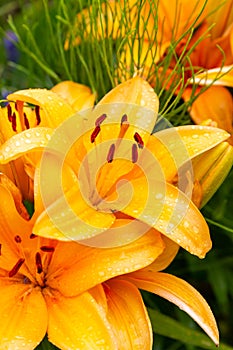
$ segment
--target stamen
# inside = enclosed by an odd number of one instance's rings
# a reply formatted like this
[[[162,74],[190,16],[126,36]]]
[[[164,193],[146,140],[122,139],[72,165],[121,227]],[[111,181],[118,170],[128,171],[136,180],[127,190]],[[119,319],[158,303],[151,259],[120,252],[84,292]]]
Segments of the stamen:
[[[112,144],[110,147],[107,157],[107,162],[110,163],[114,160],[113,159],[115,151],[115,144]]]
[[[128,115],[124,114],[121,119],[121,125],[126,122],[128,122],[127,116]]]
[[[141,136],[136,132],[134,135],[134,138],[137,143],[138,143],[138,147],[141,148],[145,147],[144,146],[144,143]]]
[[[1,252],[2,244],[0,244],[0,257],[2,253]]]
[[[40,112],[40,106],[36,105],[35,108],[35,112],[37,121],[37,125],[39,125],[41,121]]]
[[[16,116],[15,112],[14,112],[11,117],[12,128],[14,132],[15,131],[16,132],[17,131],[16,128]]]
[[[41,251],[46,252],[54,252],[55,248],[51,246],[42,246],[40,247]]]
[[[14,238],[16,243],[21,243],[22,241],[21,237],[18,235],[17,234]]]
[[[29,238],[31,239],[38,238],[36,237],[38,236],[33,233],[31,233]]]
[[[26,129],[29,129],[30,127],[29,122],[27,118],[25,111],[23,114],[24,118],[24,123],[26,127]]]
[[[97,118],[95,122],[95,126],[101,126],[99,125],[103,123],[102,122],[106,119],[107,115],[106,114],[102,114],[101,116]]]
[[[94,142],[100,131],[100,127],[101,126],[97,125],[91,135],[91,143],[95,143]]]
[[[35,258],[36,262],[37,272],[38,274],[42,273],[43,270],[42,265],[42,261],[41,256],[39,252],[37,252]]]
[[[14,266],[9,272],[9,274],[8,272],[9,277],[14,277],[12,276],[16,275],[23,263],[24,263],[25,259],[21,258],[20,258]]]
[[[8,119],[11,123],[12,121],[12,109],[10,104],[8,102],[7,109]]]
[[[137,146],[138,145],[134,144],[132,146],[132,162],[135,163],[137,162],[138,158],[138,151]]]

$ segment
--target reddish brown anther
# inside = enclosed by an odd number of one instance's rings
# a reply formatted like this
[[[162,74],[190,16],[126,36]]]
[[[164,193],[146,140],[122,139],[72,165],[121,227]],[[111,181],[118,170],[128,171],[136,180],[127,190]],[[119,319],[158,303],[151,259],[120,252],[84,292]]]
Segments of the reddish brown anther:
[[[132,162],[135,163],[137,162],[138,158],[138,151],[137,146],[138,145],[134,144],[132,146]]]
[[[17,132],[15,131],[17,131],[16,128],[16,116],[15,112],[14,112],[11,117],[11,122],[13,131]]]
[[[22,241],[21,237],[18,235],[17,234],[14,238],[16,243],[21,243]]]
[[[12,109],[10,104],[8,103],[7,107],[7,111],[8,119],[11,123],[12,121]]]
[[[139,148],[143,148],[144,147],[144,143],[141,136],[140,137],[139,133],[136,132],[134,135],[134,139],[137,143]]]
[[[97,125],[91,135],[91,143],[95,143],[94,142],[100,131],[100,127],[101,126]]]
[[[124,114],[121,119],[121,125],[126,122],[128,122],[127,116],[128,115]]]
[[[2,244],[0,244],[0,257],[1,255]]]
[[[38,274],[42,273],[43,270],[42,265],[42,261],[41,256],[39,252],[37,252],[35,258],[36,263],[37,271]]]
[[[30,127],[28,119],[25,112],[23,114],[24,118],[24,122],[26,129],[29,129]]]
[[[38,106],[35,106],[35,112],[37,121],[37,125],[39,125],[41,121],[40,112],[40,106],[36,105]]]
[[[95,122],[95,126],[101,126],[99,125],[103,123],[102,122],[107,118],[107,115],[106,114],[102,114],[101,116],[97,118]]]
[[[115,144],[112,144],[110,147],[107,157],[107,162],[110,163],[114,160],[113,159],[115,151]]]
[[[55,248],[51,246],[41,246],[40,249],[41,251],[46,252],[54,252]]]
[[[36,237],[38,236],[33,233],[31,233],[29,238],[31,239],[38,238]]]
[[[11,270],[10,270],[8,275],[10,276],[8,277],[14,277],[12,276],[16,275],[23,263],[24,263],[25,259],[21,258],[20,258]]]

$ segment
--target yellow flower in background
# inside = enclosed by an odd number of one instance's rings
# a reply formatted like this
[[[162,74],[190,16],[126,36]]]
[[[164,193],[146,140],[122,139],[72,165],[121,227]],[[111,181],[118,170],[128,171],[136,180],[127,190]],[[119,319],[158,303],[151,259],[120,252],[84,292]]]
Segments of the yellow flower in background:
[[[203,257],[211,247],[208,227],[203,217],[190,199],[192,195],[192,185],[189,180],[189,169],[181,176],[181,180],[174,184],[174,179],[180,176],[179,170],[189,161],[220,144],[230,136],[226,132],[215,128],[200,126],[187,126],[163,130],[151,135],[156,121],[159,105],[158,98],[149,84],[138,76],[119,85],[108,93],[93,110],[89,110],[75,116],[69,120],[62,116],[68,122],[57,129],[58,137],[54,142],[60,147],[55,151],[59,153],[65,147],[65,162],[59,163],[55,155],[51,154],[44,170],[39,168],[39,188],[43,190],[42,196],[47,208],[37,219],[34,230],[37,235],[64,240],[86,240],[90,239],[98,245],[98,235],[103,242],[109,237],[111,244],[120,245],[134,239],[151,226],[193,254]],[[55,130],[41,127],[24,131],[8,140],[0,149],[0,162],[5,164],[28,152],[43,148]],[[43,99],[47,100],[47,96],[38,95],[37,90],[30,89],[15,93],[15,98],[43,106]],[[53,189],[61,165],[62,171],[62,193]],[[128,219],[133,226],[128,227],[121,222],[122,217]],[[112,229],[120,226],[120,234],[114,234]],[[18,148],[14,145],[20,141],[22,145]],[[36,138],[36,132],[40,132],[40,137]],[[54,105],[51,98],[50,109]],[[71,129],[69,124],[70,120],[73,124]],[[30,143],[26,142],[30,136]],[[78,222],[72,221],[78,218]],[[47,94],[46,89],[43,94]],[[64,134],[64,129],[68,134]]]
[[[157,271],[163,269],[172,261],[178,250],[178,245],[167,239],[162,239],[161,234],[152,228],[143,236],[134,242],[121,247],[105,249],[93,248],[73,242],[60,242],[56,240],[42,238],[33,234],[33,225],[31,221],[24,220],[16,210],[11,193],[0,184],[1,205],[0,210],[0,239],[1,243],[0,266],[1,317],[2,321],[0,325],[0,338],[1,346],[7,349],[16,348],[31,350],[35,348],[47,333],[50,341],[61,349],[115,349],[150,350],[152,346],[152,334],[150,322],[138,288],[148,290],[169,300],[183,309],[200,325],[216,344],[218,344],[218,331],[213,315],[206,302],[195,289],[179,278]]]

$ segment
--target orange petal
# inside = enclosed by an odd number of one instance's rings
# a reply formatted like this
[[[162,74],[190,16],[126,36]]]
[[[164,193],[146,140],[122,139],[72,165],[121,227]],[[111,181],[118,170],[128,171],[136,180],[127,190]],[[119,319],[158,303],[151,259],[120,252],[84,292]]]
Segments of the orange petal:
[[[174,276],[165,273],[157,272],[144,272],[139,271],[129,275],[129,281],[135,284],[138,288],[143,289],[156,294],[166,299],[180,307],[184,311],[187,313],[197,322],[213,341],[217,346],[219,342],[219,337],[218,330],[215,319],[207,303],[204,299],[193,287],[183,280]]]
[[[16,284],[5,284],[3,278],[0,279],[1,293],[0,303],[1,315],[0,331],[1,347],[4,349],[20,349],[33,350],[42,340],[45,335],[47,327],[47,310],[45,302],[41,292],[39,288],[29,288],[29,285],[14,283]]]
[[[91,93],[91,89],[83,84],[79,84],[75,82],[71,81],[63,81],[52,87],[51,91],[55,92],[65,100],[73,107],[75,111],[79,111],[84,108],[89,108],[93,107],[95,98],[95,95]]]
[[[48,128],[44,127],[36,127],[22,132],[13,136],[4,143],[0,148],[0,164],[5,164],[12,160],[16,159],[28,152],[37,150],[42,149],[46,146],[50,139],[53,132],[53,129]]]
[[[72,296],[76,295],[100,283],[116,276],[124,274],[145,267],[154,261],[163,250],[164,246],[160,234],[152,229],[135,241],[125,246],[113,248],[92,248],[76,243],[59,243],[53,255],[53,259],[50,264],[48,273],[49,277],[49,285],[53,288],[58,289],[63,295]]]
[[[211,242],[208,227],[202,215],[192,202],[187,198],[185,194],[172,185],[156,182],[150,184],[149,192],[145,193],[147,189],[141,179],[131,180],[131,184],[134,189],[133,197],[128,205],[121,209],[122,212],[144,222],[153,227],[178,244],[191,253],[203,258],[210,249],[211,247]],[[121,188],[122,192],[124,192],[124,184]]]
[[[216,68],[210,69],[202,73],[196,74],[194,80],[191,79],[190,82],[200,85],[207,85],[212,83],[215,85],[227,86],[232,87],[233,85],[233,65],[228,65],[230,66],[225,66],[220,68]]]
[[[29,215],[24,205],[23,206],[23,201],[22,196],[19,190],[11,180],[5,175],[0,173],[0,184],[7,188],[11,193],[15,203],[16,208],[19,213],[23,218],[27,220],[29,219]]]
[[[201,124],[206,120],[210,119],[217,123],[218,127],[227,131],[230,133],[232,132],[233,116],[233,100],[230,92],[225,88],[221,86],[210,86],[205,92],[201,93],[193,103],[190,112],[191,117],[196,124]],[[185,93],[188,94],[188,92]]]
[[[118,343],[118,348],[122,350],[150,350],[152,347],[152,339],[153,341],[151,326],[149,318],[141,296],[137,288],[132,284],[127,281],[124,281],[116,278],[105,283],[104,287],[107,299],[108,311],[107,316],[116,339]]]
[[[170,264],[174,259],[177,254],[179,249],[179,245],[167,237],[165,236],[163,236],[163,241],[165,245],[164,251],[162,252],[154,262],[143,269],[145,271],[151,271],[155,272],[163,270],[169,266]]]
[[[99,349],[106,350],[112,349],[117,350],[113,335],[110,328],[110,325],[102,308],[97,303],[93,297],[87,292],[72,298],[67,298],[63,296],[58,292],[45,293],[45,297],[48,309],[49,320],[48,323],[48,338],[53,344],[62,349],[66,349],[99,350]]]

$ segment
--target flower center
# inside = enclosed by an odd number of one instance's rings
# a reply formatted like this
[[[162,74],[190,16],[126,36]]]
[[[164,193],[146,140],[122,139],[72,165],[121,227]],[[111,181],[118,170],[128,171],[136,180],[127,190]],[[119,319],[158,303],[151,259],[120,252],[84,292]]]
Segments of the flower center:
[[[125,138],[125,135],[130,126],[127,115],[125,113],[122,117],[119,124],[111,124],[101,125],[107,118],[107,114],[103,114],[96,119],[93,131],[90,135],[90,142],[95,144],[95,159],[90,157],[90,166],[89,173],[91,173],[90,182],[90,195],[89,200],[92,205],[99,210],[110,212],[113,210],[110,206],[103,203],[109,195],[113,193],[119,180],[124,178],[124,175],[128,174],[134,167],[134,164],[137,163],[139,156],[139,152],[141,152],[144,147],[144,142],[139,132],[135,132],[131,129],[128,134],[130,138]],[[106,137],[106,143],[101,143],[101,135],[102,131]],[[111,128],[118,137],[114,138],[114,133],[111,141],[110,135],[109,135]],[[104,157],[102,152],[106,152]]]
[[[52,258],[52,255],[55,249],[54,245],[40,245],[41,239],[32,233],[29,238],[30,240],[35,238],[38,240],[37,245],[40,249],[35,249],[31,248],[29,244],[23,247],[24,242],[21,236],[17,235],[13,238],[16,244],[17,254],[19,258],[12,267],[7,273],[8,277],[16,279],[25,284],[32,284],[35,288],[35,286],[39,286],[41,288],[45,288],[47,285],[47,281],[46,276],[48,269],[49,264]],[[7,257],[9,253],[4,249],[4,245],[0,244],[0,267],[2,266],[1,261],[7,261]]]

